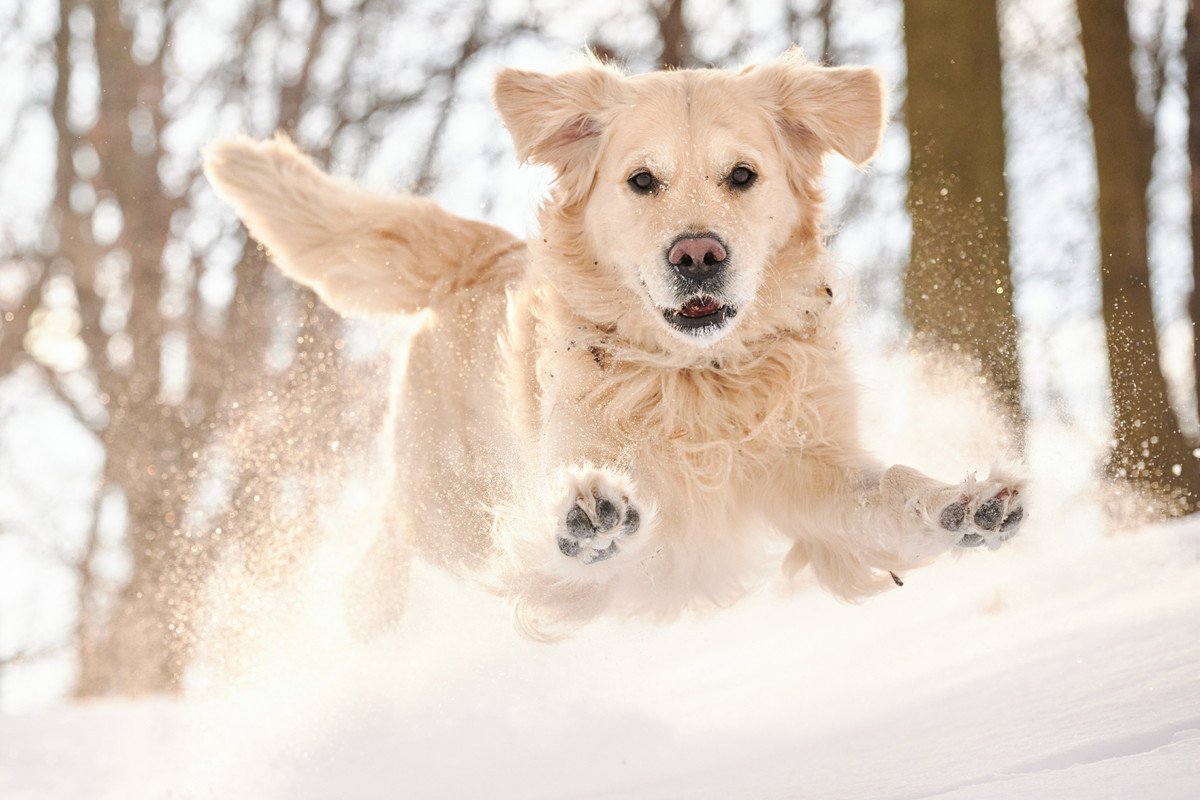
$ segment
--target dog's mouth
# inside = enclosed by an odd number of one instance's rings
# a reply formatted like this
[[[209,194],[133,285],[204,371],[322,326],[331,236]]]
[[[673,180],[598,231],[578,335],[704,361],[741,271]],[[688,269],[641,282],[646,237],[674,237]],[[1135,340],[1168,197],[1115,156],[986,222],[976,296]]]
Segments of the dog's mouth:
[[[725,325],[728,320],[736,316],[737,311],[735,307],[724,305],[712,297],[701,296],[690,299],[678,308],[661,310],[667,323],[677,330],[691,335],[700,336],[716,331]]]

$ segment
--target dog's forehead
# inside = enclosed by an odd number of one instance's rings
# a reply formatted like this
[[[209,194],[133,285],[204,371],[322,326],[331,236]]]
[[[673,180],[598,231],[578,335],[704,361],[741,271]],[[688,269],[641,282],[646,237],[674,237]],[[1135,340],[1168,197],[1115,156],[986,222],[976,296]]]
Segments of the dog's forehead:
[[[744,92],[735,75],[717,70],[693,70],[650,73],[631,78],[627,98],[613,121],[611,136],[614,151],[631,161],[642,159],[662,168],[672,168],[685,159],[706,166],[716,166],[733,160],[762,157],[772,144],[773,121],[767,108]]]

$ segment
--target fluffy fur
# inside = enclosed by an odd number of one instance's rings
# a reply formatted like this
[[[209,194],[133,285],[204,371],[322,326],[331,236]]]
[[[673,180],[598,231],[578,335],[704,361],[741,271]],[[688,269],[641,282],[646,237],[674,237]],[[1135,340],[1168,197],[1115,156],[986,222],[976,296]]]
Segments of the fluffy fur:
[[[396,378],[389,432],[396,447],[390,522],[358,583],[381,619],[398,609],[407,555],[414,552],[475,578],[511,600],[521,627],[534,636],[552,636],[607,610],[670,617],[687,608],[733,602],[788,548],[782,567],[791,575],[807,567],[827,590],[851,600],[898,584],[900,575],[958,545],[997,545],[1015,533],[1023,515],[1017,479],[1007,474],[947,485],[901,465],[884,469],[859,444],[855,387],[838,340],[840,290],[821,236],[821,161],[834,152],[863,167],[877,149],[885,120],[882,81],[871,69],[815,67],[793,52],[775,62],[734,72],[698,69],[627,76],[598,62],[557,76],[506,69],[497,77],[494,98],[521,158],[553,166],[558,179],[540,212],[541,233],[526,243],[496,227],[455,217],[420,197],[373,195],[322,173],[285,139],[222,141],[207,153],[207,176],[287,273],[347,315],[426,313],[402,374]],[[702,232],[728,244],[728,276],[716,294],[737,316],[697,334],[675,329],[663,315],[688,299],[665,255],[675,237]],[[629,179],[647,170],[661,183],[649,195],[632,190]],[[736,189],[728,176],[740,165],[758,176],[749,188]]]

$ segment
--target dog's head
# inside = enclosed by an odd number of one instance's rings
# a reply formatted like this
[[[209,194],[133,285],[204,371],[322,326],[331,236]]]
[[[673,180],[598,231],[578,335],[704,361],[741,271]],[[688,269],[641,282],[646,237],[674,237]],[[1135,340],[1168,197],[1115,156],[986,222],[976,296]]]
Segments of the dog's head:
[[[759,301],[781,251],[819,235],[821,165],[824,154],[835,151],[861,167],[873,156],[881,138],[884,120],[883,88],[879,73],[867,68],[826,68],[808,64],[795,51],[775,62],[734,72],[715,70],[667,71],[629,77],[598,63],[559,76],[507,69],[496,78],[495,100],[522,159],[553,166],[557,175],[555,192],[543,220],[548,244],[566,274],[552,276],[576,311],[600,324],[643,338],[707,347],[735,332]]]

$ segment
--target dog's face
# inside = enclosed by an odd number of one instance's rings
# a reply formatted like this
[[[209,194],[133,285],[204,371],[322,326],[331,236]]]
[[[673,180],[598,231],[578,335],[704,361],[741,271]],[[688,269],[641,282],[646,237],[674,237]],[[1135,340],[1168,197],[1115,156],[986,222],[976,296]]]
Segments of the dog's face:
[[[570,251],[555,254],[565,264],[560,289],[580,313],[602,324],[637,328],[657,338],[704,348],[732,334],[751,312],[780,252],[800,229],[815,235],[820,196],[816,185],[824,152],[836,150],[861,166],[874,153],[883,129],[882,83],[872,69],[821,69],[790,55],[775,63],[734,73],[712,70],[661,72],[628,78],[600,65],[557,76],[507,70],[497,78],[496,100],[522,156],[554,166],[558,175],[555,211],[577,223],[570,242],[547,242]]]
[[[594,185],[584,210],[584,224],[592,251],[673,335],[698,343],[716,341],[735,327],[737,314],[754,300],[770,255],[781,247],[796,223],[799,210],[790,193],[785,166],[776,147],[774,123],[761,107],[734,92],[729,79],[687,85],[674,74],[658,73],[642,81],[628,80],[629,102],[615,114],[598,160]]]

